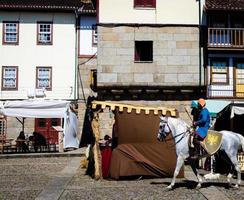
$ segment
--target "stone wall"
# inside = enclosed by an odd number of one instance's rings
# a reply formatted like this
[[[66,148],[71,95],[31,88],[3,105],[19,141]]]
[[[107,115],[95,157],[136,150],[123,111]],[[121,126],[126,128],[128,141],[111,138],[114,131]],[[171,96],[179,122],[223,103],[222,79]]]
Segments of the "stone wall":
[[[95,96],[96,94],[91,90],[90,86],[91,82],[91,78],[90,73],[92,69],[97,69],[97,59],[96,57],[94,58],[79,58],[79,62],[78,79],[78,99],[82,101],[83,99],[84,101],[84,96],[85,94],[85,99],[86,99],[90,96]],[[84,94],[83,95],[83,90],[84,92]]]
[[[124,26],[112,27],[98,26],[98,86],[111,85],[157,85],[170,86],[193,85],[195,86],[199,84],[199,32],[198,27],[151,27],[147,26],[139,27]],[[139,63],[134,62],[134,49],[135,41],[144,41],[142,40],[153,41],[153,63],[147,63],[143,62]]]
[[[21,130],[22,132],[22,124],[14,117],[7,117],[7,137],[10,138],[17,139],[17,138],[19,134]],[[35,119],[30,118],[26,118],[24,122],[24,131],[26,135],[27,136],[32,135],[33,132],[35,127]],[[22,121],[22,120],[21,116],[19,119]]]

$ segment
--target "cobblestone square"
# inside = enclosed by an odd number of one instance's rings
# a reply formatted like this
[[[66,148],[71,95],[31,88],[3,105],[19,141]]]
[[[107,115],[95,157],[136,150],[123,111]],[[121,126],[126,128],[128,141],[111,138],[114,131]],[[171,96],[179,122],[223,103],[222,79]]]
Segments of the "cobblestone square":
[[[218,181],[205,182],[200,190],[195,189],[196,183],[191,171],[186,166],[186,178],[182,179],[178,179],[174,190],[167,190],[166,187],[170,182],[170,178],[141,179],[131,180],[122,180],[118,181],[114,180],[102,180],[96,181],[85,174],[85,169],[80,168],[80,163],[81,157],[45,157],[37,158],[31,157],[29,158],[16,158],[0,159],[0,200],[7,199],[59,199],[63,200],[68,199],[73,200],[83,199],[100,200],[105,199],[118,200],[131,199],[136,200],[143,199],[147,199],[151,200],[158,199],[186,200],[190,199],[203,200],[203,199],[226,200],[230,199],[239,200],[244,198],[244,187],[243,182],[239,189],[229,188],[225,179],[222,178]]]

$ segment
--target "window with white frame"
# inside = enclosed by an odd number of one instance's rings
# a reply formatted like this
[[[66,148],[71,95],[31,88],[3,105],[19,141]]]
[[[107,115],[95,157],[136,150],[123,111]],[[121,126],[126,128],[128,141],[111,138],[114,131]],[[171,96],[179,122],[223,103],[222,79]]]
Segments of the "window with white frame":
[[[98,38],[97,27],[98,26],[94,25],[92,27],[92,44],[93,46],[97,46]]]
[[[156,0],[134,0],[134,7],[136,8],[140,7],[145,8],[156,8]]]
[[[53,26],[52,22],[38,22],[37,27],[38,25],[37,30],[38,30],[37,41],[38,44],[48,44],[48,45],[52,44],[53,32]]]
[[[18,88],[18,67],[14,66],[14,67],[7,66],[3,66],[2,69],[2,90],[17,90]]]
[[[236,65],[236,84],[244,84],[244,62],[238,62]]]
[[[228,84],[229,80],[229,77],[228,62],[224,60],[213,60],[211,63],[211,84]]]
[[[37,67],[36,70],[36,88],[44,88],[48,90],[51,90],[52,88],[52,67]]]
[[[19,23],[17,22],[3,22],[3,44],[18,44],[19,32]]]

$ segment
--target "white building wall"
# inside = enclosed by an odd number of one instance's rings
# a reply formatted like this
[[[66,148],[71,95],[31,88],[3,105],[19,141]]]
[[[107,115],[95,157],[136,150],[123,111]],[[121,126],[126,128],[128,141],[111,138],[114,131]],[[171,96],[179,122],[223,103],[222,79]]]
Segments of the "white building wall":
[[[194,0],[156,0],[156,8],[134,8],[134,0],[116,0],[116,4],[113,0],[102,0],[99,4],[99,23],[142,23],[147,24],[145,23],[152,24],[199,24],[198,7],[198,1]]]
[[[74,99],[75,75],[75,44],[76,40],[75,25],[75,18],[74,14],[62,13],[45,13],[23,12],[0,12],[0,33],[3,34],[3,21],[19,21],[19,45],[2,45],[2,37],[0,37],[0,66],[2,72],[2,66],[18,66],[18,91],[0,91],[0,99],[27,99],[27,90],[36,87],[36,66],[52,66],[52,91],[46,91],[47,99]],[[37,21],[53,21],[53,45],[37,45]],[[2,76],[1,72],[0,76]]]
[[[92,39],[93,34],[92,27],[94,25],[96,25],[96,16],[81,16],[80,18],[80,22],[79,39],[79,55],[82,56],[86,56],[95,54],[97,51],[97,47],[95,46],[93,46],[92,41],[93,37]]]

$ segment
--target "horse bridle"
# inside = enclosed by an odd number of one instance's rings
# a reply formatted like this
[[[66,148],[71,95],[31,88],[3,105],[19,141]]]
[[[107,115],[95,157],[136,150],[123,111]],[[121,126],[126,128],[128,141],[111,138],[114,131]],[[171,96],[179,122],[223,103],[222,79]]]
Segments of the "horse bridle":
[[[184,138],[186,133],[190,133],[190,127],[188,127],[186,131],[183,132],[178,134],[173,137],[166,139],[164,139],[162,140],[166,142],[167,141],[173,140],[178,137],[182,135],[182,136],[179,140],[174,143],[177,144]],[[165,133],[167,134],[163,134],[166,136],[170,133],[172,132],[170,126],[168,125],[168,121],[164,120],[160,120],[164,122],[165,122],[165,123],[170,131],[168,133],[164,132]]]

